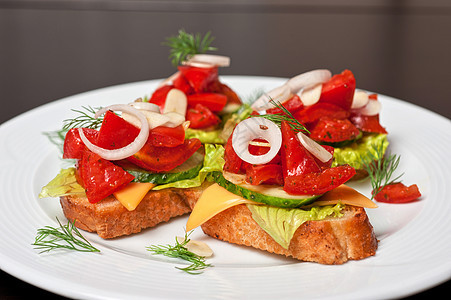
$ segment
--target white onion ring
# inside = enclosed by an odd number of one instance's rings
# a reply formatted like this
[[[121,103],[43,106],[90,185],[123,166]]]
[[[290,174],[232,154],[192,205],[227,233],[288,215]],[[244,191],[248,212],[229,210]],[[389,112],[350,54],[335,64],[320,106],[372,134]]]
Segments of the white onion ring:
[[[139,110],[145,110],[160,113],[160,109],[159,106],[153,103],[145,102],[135,102],[137,101],[127,104]]]
[[[95,115],[96,118],[109,110],[116,111],[121,111],[133,115],[138,118],[141,123],[141,129],[138,135],[133,142],[122,148],[111,150],[102,148],[95,145],[90,142],[85,135],[82,128],[77,128],[81,139],[88,149],[97,154],[101,157],[107,160],[119,160],[124,159],[131,156],[137,152],[143,147],[146,142],[149,135],[149,126],[145,115],[138,110],[128,105],[116,104],[118,105],[113,105],[100,109]]]
[[[368,116],[373,116],[379,114],[379,113],[381,109],[381,103],[378,101],[374,99],[369,99],[368,103],[363,107],[359,109],[357,109],[357,112],[363,115]]]
[[[301,132],[297,132],[297,136],[299,140],[304,147],[308,151],[322,162],[324,163],[330,161],[328,160],[332,159],[332,154],[319,144]]]
[[[282,103],[290,99],[292,95],[291,94],[290,88],[286,85],[282,85],[273,89],[268,92],[266,92],[255,101],[250,107],[257,111],[264,110],[275,107],[270,103],[270,100],[275,100],[273,101]]]
[[[230,66],[230,57],[226,56],[219,55],[205,54],[195,54],[189,58],[188,63],[197,62],[210,64],[221,67],[226,67]]]
[[[252,117],[242,121],[236,126],[232,136],[232,147],[236,153],[242,160],[251,164],[264,164],[270,162],[278,153],[282,143],[282,136],[281,131],[277,125],[273,122],[264,118],[258,117]],[[269,142],[270,146],[270,150],[266,154],[260,155],[252,155],[249,151],[248,147],[250,141],[255,139],[263,139]]]
[[[326,69],[319,69],[306,72],[291,78],[286,83],[290,88],[292,93],[296,94],[302,89],[311,87],[321,83],[325,83],[331,79],[332,75],[330,71]]]

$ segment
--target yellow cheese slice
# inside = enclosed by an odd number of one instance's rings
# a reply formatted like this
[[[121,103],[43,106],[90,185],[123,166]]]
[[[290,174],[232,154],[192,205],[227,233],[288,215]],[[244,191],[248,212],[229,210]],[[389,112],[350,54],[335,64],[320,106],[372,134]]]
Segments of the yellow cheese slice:
[[[236,205],[243,204],[257,204],[256,202],[249,200],[243,198],[232,193],[228,191],[224,188],[215,183],[205,189],[195,206],[191,213],[186,226],[186,231],[188,232],[197,227],[201,225],[217,214],[227,209]]]
[[[145,196],[149,190],[150,190],[156,185],[152,183],[136,183],[132,182],[123,188],[113,194],[121,203],[127,210],[132,211],[135,209]]]
[[[315,206],[336,205],[339,201],[344,204],[362,207],[367,208],[376,208],[378,207],[375,203],[365,196],[354,189],[343,184],[340,186],[332,190],[327,192],[321,197],[312,204]]]

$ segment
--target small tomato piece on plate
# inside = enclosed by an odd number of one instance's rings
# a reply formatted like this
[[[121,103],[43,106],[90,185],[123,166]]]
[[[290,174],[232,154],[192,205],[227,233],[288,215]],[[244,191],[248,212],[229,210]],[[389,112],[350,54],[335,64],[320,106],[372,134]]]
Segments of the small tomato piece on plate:
[[[405,186],[403,183],[399,182],[384,186],[374,197],[375,200],[379,202],[394,203],[404,203],[411,202],[421,197],[421,194],[416,184],[409,186]]]

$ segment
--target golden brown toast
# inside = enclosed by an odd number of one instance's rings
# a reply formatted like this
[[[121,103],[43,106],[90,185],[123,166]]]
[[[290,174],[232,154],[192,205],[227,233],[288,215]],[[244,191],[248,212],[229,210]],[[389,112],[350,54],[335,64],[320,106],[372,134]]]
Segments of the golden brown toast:
[[[343,211],[345,216],[338,218],[329,217],[321,221],[309,221],[301,225],[296,231],[287,250],[281,246],[253,220],[252,214],[244,203],[230,208],[216,215],[201,226],[204,233],[214,238],[236,244],[248,246],[274,253],[291,257],[304,261],[315,262],[322,264],[342,264],[349,260],[358,260],[375,255],[378,243],[364,208],[347,205]],[[190,205],[193,209],[197,199],[189,199]]]
[[[76,227],[91,232],[95,232],[102,238],[107,239],[137,233],[146,228],[153,227],[174,217],[189,213],[191,210],[186,200],[190,199],[196,202],[205,187],[183,189],[171,188],[157,191],[149,191],[134,211],[128,211],[114,196],[110,196],[94,204],[90,203],[85,196],[68,196],[60,197],[60,202],[64,213],[67,219],[71,221],[75,220]]]

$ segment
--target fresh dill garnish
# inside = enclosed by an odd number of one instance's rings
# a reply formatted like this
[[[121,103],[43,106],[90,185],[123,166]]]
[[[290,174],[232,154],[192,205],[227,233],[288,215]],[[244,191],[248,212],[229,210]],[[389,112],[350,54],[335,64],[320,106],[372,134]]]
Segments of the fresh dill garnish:
[[[372,187],[372,199],[386,186],[392,184],[400,179],[403,174],[401,174],[396,177],[392,179],[393,173],[397,169],[400,160],[400,156],[395,154],[384,154],[384,142],[377,145],[372,145],[374,152],[369,151],[367,156],[363,157],[362,161],[364,169],[368,172]]]
[[[182,268],[177,266],[176,268],[190,274],[195,275],[201,274],[204,269],[212,265],[205,262],[205,258],[192,252],[188,250],[186,246],[191,239],[188,238],[192,231],[189,233],[185,233],[184,241],[180,243],[176,238],[175,241],[176,241],[175,245],[154,245],[147,247],[147,250],[153,253],[153,254],[162,255],[173,258],[179,258],[187,261],[191,263],[188,267]]]
[[[251,115],[251,117],[262,117],[271,121],[278,125],[280,128],[282,121],[287,121],[293,131],[297,132],[301,132],[310,133],[305,126],[300,123],[291,113],[292,112],[288,111],[278,100],[277,102],[272,99],[270,99],[269,103],[270,103],[283,112],[279,113],[269,114],[255,115]]]
[[[72,119],[67,119],[63,120],[64,125],[63,126],[63,130],[67,131],[73,128],[81,127],[85,128],[98,129],[103,121],[103,117],[95,118],[95,115],[99,108],[95,109],[89,106],[88,107],[82,106],[82,110],[72,109],[72,111],[77,113],[80,115]]]
[[[41,250],[40,253],[50,252],[50,251],[58,249],[65,249],[78,251],[85,252],[101,252],[89,243],[81,234],[75,226],[75,222],[69,222],[65,225],[62,225],[60,221],[56,217],[59,227],[46,226],[37,230],[37,234],[35,241],[32,245],[35,246],[35,249]]]
[[[178,35],[166,38],[166,42],[162,44],[171,47],[169,58],[174,66],[176,66],[191,56],[197,54],[202,54],[208,51],[213,51],[217,50],[217,48],[210,46],[214,39],[211,35],[210,31],[203,36],[199,33],[194,34],[188,33],[184,29],[178,30]]]

